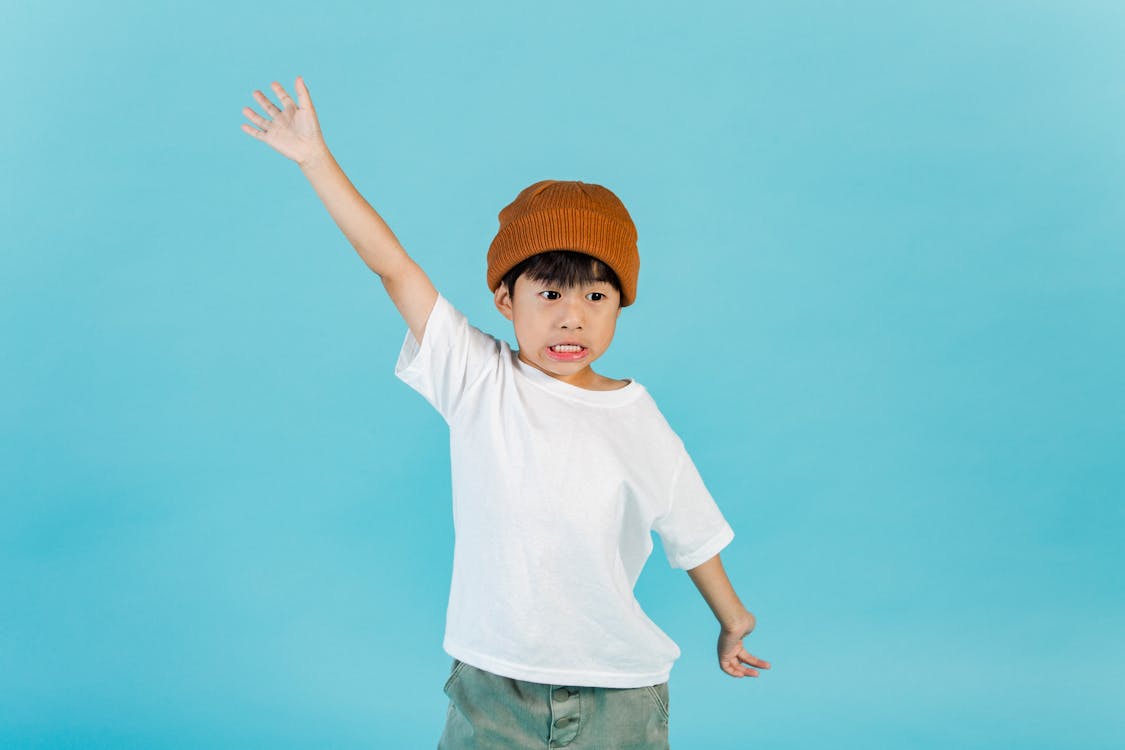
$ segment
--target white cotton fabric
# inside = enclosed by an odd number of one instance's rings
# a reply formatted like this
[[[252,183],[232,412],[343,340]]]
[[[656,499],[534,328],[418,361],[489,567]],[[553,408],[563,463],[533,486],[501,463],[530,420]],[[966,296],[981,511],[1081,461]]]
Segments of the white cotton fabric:
[[[653,546],[651,530],[657,531],[671,567],[689,569],[709,560],[735,536],[704,484],[681,439],[673,431],[644,387],[634,380],[618,390],[594,391],[572,386],[520,361],[507,343],[481,331],[439,294],[419,343],[408,329],[394,374],[417,391],[440,413],[450,427],[454,560],[443,647],[450,656],[495,674],[545,684],[626,688],[666,682],[681,649],[644,613],[632,591]]]

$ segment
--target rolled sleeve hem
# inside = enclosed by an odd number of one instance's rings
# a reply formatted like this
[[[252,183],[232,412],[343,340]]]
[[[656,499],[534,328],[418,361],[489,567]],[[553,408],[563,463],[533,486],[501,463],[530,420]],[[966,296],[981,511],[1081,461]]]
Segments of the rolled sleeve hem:
[[[691,569],[707,561],[717,554],[733,540],[734,536],[733,530],[728,523],[723,529],[691,553],[678,555],[669,558],[671,567],[679,569]]]

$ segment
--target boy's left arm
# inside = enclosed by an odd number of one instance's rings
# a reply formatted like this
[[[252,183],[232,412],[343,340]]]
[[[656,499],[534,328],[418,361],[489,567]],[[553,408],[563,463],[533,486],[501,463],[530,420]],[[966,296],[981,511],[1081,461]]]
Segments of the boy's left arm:
[[[721,629],[718,641],[718,659],[723,671],[735,677],[758,676],[759,672],[743,664],[765,669],[771,668],[769,663],[750,654],[743,648],[742,639],[756,627],[756,618],[744,607],[734,590],[721,563],[720,556],[717,554],[708,561],[687,571],[692,580],[720,623]]]

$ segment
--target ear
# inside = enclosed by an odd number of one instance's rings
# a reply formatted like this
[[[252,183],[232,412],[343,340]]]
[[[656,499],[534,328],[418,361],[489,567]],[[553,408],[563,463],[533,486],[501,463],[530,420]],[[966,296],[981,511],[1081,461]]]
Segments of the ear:
[[[505,284],[501,282],[494,295],[494,304],[502,315],[509,320],[513,320],[512,302],[511,297]]]

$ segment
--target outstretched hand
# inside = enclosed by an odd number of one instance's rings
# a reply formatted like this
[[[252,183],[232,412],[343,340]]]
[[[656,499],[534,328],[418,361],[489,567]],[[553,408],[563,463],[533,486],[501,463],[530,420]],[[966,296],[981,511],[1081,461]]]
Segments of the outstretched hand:
[[[732,628],[723,628],[720,633],[717,647],[719,663],[722,670],[733,677],[759,676],[759,672],[750,666],[757,667],[761,669],[770,669],[770,663],[750,654],[744,649],[742,641],[745,636],[749,635],[756,625],[756,620],[752,614],[748,613],[748,620]]]
[[[272,120],[259,116],[249,105],[242,110],[243,114],[261,129],[256,129],[244,122],[241,126],[244,132],[266,143],[285,156],[301,165],[325,148],[324,140],[310,95],[302,77],[298,76],[296,80],[296,90],[298,101],[294,102],[281,84],[275,81],[271,86],[282,105],[280,109],[258,89],[253,92],[253,96]]]

